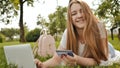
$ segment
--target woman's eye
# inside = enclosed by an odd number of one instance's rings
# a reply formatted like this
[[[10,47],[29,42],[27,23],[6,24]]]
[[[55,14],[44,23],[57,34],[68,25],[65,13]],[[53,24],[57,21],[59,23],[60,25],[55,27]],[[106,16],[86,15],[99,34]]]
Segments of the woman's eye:
[[[72,13],[71,15],[74,16],[72,15],[76,15],[76,13]]]

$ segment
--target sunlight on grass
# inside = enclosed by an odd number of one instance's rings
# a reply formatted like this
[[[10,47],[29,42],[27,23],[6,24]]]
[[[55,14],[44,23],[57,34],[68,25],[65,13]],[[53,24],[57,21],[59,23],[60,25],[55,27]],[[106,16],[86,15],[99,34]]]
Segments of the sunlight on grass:
[[[37,43],[35,42],[33,42],[21,43],[18,41],[11,41],[13,42],[8,42],[0,43],[0,68],[12,68],[8,65],[7,65],[4,53],[3,48],[3,46],[10,45],[24,44],[30,44],[32,48],[35,46],[37,46]],[[117,40],[119,39],[115,36],[114,40],[113,41],[109,35],[108,39],[111,44],[112,44],[115,49],[120,50],[120,40]],[[116,64],[115,64],[111,66],[101,66],[103,67],[98,66],[90,67],[85,67],[88,68],[120,68],[120,65]],[[73,66],[58,66],[54,68],[82,68],[84,67],[77,66],[71,67]],[[50,58],[52,57],[47,57],[47,58],[36,56],[37,57],[42,61],[45,61],[49,59]],[[55,42],[56,45],[56,49],[59,45],[60,41],[56,41],[56,44]],[[13,66],[13,68],[14,68],[14,67]]]
[[[2,47],[8,45],[20,44],[19,41],[11,41],[13,42],[8,42],[0,43],[0,47]]]

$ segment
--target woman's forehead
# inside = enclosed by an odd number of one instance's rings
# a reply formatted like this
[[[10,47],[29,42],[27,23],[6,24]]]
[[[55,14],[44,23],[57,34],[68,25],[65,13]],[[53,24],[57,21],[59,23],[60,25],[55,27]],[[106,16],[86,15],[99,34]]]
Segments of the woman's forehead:
[[[82,9],[82,6],[78,3],[73,3],[71,6],[71,11]]]

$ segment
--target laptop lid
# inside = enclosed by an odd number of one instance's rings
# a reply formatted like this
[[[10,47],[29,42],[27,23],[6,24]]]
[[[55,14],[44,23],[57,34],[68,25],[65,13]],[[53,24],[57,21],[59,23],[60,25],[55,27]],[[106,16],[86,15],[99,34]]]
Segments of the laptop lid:
[[[18,68],[36,68],[36,64],[34,63],[34,59],[32,50],[30,44],[22,44],[18,45],[14,45],[8,46],[4,46],[4,50],[7,62],[7,64],[13,64],[17,65]]]

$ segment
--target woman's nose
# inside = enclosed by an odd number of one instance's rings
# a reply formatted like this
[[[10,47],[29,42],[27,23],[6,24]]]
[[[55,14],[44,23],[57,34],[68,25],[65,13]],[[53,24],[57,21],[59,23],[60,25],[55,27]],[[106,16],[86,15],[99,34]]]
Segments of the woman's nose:
[[[82,17],[82,13],[77,13],[77,17]]]

